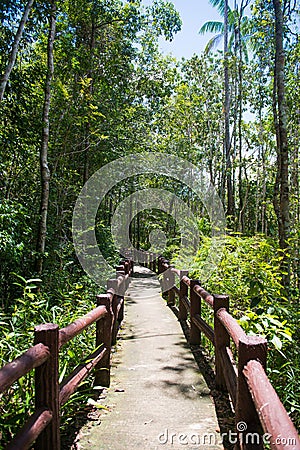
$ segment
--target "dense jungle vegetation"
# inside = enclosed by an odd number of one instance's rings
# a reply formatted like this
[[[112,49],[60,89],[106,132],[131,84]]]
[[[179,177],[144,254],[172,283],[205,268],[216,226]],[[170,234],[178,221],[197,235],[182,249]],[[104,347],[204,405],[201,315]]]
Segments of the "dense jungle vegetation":
[[[216,33],[204,52],[180,61],[160,53],[158,43],[159,36],[171,41],[182,25],[180,17],[171,1],[153,0],[149,6],[144,6],[141,0],[51,0],[45,1],[1,0],[0,57],[0,258],[0,355],[1,367],[32,345],[33,326],[43,322],[54,322],[63,327],[92,308],[95,296],[101,289],[85,274],[77,260],[72,241],[72,214],[77,197],[88,178],[106,164],[120,157],[135,153],[158,152],[175,155],[205,168],[223,203],[227,221],[227,233],[218,266],[206,281],[205,288],[212,292],[230,294],[231,309],[247,332],[265,335],[270,343],[268,374],[295,425],[300,426],[299,357],[300,234],[299,171],[300,118],[300,75],[299,4],[292,0],[210,0],[225,20],[203,23],[199,8],[199,30],[203,33],[210,31]],[[210,250],[210,223],[204,207],[192,191],[177,181],[159,174],[135,176],[114,186],[101,204],[96,224],[99,245],[112,263],[119,258],[110,233],[110,221],[120,201],[145,186],[169,190],[188,204],[198,220],[201,245],[193,261],[187,261],[192,274],[203,280],[203,263]],[[166,254],[175,264],[185,266],[187,262],[179,248],[178,230],[171,216],[154,209],[141,212],[131,223],[131,237],[135,247],[148,249],[151,229],[163,230],[168,236]],[[0,447],[6,443],[32,409],[33,384],[30,375],[18,381],[1,399]],[[61,368],[62,377],[68,367],[75,366],[87,350],[89,339],[88,333],[75,339],[62,359]],[[79,403],[86,404],[89,395],[79,391],[63,408],[63,426],[67,426]]]

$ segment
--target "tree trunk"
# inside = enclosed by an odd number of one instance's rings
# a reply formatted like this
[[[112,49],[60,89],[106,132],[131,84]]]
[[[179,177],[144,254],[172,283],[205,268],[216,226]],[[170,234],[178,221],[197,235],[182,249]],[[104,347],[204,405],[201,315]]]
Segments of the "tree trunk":
[[[230,97],[229,74],[228,47],[228,0],[225,0],[224,5],[224,107],[225,129],[224,151],[225,155],[225,163],[227,194],[227,216],[231,216],[232,219],[234,215],[234,201],[233,197],[232,176],[232,168],[230,150]]]
[[[55,0],[51,2],[51,6],[49,22],[48,44],[47,51],[47,73],[45,85],[44,103],[43,110],[43,123],[42,138],[40,154],[41,191],[40,213],[40,217],[37,240],[37,247],[36,270],[40,275],[42,273],[43,265],[43,257],[45,252],[45,248],[47,228],[47,220],[49,197],[50,171],[48,165],[49,126],[49,115],[51,99],[51,86],[54,70],[53,47],[55,37],[56,19],[56,3]]]
[[[26,6],[21,20],[16,34],[14,40],[9,60],[9,62],[1,79],[0,86],[0,101],[2,101],[4,96],[5,90],[12,70],[15,64],[17,54],[19,45],[23,32],[24,28],[29,16],[34,0],[29,0]]]
[[[88,102],[90,102],[93,97],[94,87],[93,71],[94,51],[96,42],[95,40],[96,36],[95,35],[96,29],[94,16],[93,14],[92,19],[91,35],[89,39],[90,64],[90,68],[88,72],[88,78],[90,79],[89,92],[89,98]],[[84,155],[84,164],[83,185],[87,182],[89,178],[89,160],[91,143],[90,140],[90,129],[91,127],[90,120],[88,120],[86,126],[85,152]]]
[[[242,44],[241,27],[241,23],[243,12],[243,1],[241,7],[239,16],[238,27],[238,43],[239,49],[238,72],[238,100],[239,104],[238,121],[238,130],[239,152],[239,207],[240,211],[239,218],[239,227],[241,232],[244,233],[245,229],[244,206],[242,179],[242,168],[243,164],[242,151],[243,142],[242,131],[243,109],[243,57]]]
[[[273,0],[275,16],[275,62],[274,81],[276,101],[274,111],[274,113],[276,108],[277,117],[274,117],[276,125],[277,141],[278,169],[276,180],[279,185],[279,204],[275,210],[278,218],[279,228],[279,243],[280,247],[283,251],[282,274],[283,272],[282,280],[285,287],[289,287],[290,282],[289,267],[289,258],[288,253],[290,229],[289,198],[289,161],[287,131],[287,110],[285,94],[285,78],[284,74],[285,62],[285,58],[283,44],[283,14],[280,0]],[[275,186],[275,194],[277,186]]]

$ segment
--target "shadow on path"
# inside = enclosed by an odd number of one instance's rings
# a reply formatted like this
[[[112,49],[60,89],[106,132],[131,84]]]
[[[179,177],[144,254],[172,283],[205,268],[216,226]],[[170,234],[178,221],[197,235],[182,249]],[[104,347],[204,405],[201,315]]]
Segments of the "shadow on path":
[[[235,433],[235,418],[230,399],[228,393],[217,390],[215,382],[215,374],[209,357],[203,348],[199,346],[195,346],[188,344],[189,341],[190,331],[186,321],[179,321],[180,324],[188,345],[192,353],[201,373],[204,378],[209,389],[214,401],[216,413],[220,429],[220,434],[228,434],[230,430]],[[177,318],[179,317],[179,311],[177,307],[171,305],[169,307]],[[230,450],[234,450],[234,445],[225,439],[224,445],[226,445],[226,449]]]
[[[188,345],[189,330],[186,323],[175,320],[173,313],[178,317],[177,308],[168,308],[161,296],[159,282],[151,273],[148,277],[147,269],[141,268],[142,273],[131,282],[126,299],[125,322],[117,345],[118,351],[114,353],[111,388],[105,393],[101,393],[99,401],[108,408],[109,412],[95,412],[94,427],[91,421],[91,412],[86,425],[82,429],[72,449],[95,450],[154,450],[166,448],[179,449],[185,448],[194,449],[207,449],[207,445],[178,445],[163,447],[158,438],[168,431],[175,434],[177,440],[182,432],[190,436],[194,433],[202,438],[208,432],[216,438],[215,445],[209,446],[210,450],[224,448],[219,442],[220,438],[219,431],[226,434],[232,427],[233,417],[228,396],[215,390],[214,375],[210,361],[201,348]],[[226,450],[231,448],[225,444]]]

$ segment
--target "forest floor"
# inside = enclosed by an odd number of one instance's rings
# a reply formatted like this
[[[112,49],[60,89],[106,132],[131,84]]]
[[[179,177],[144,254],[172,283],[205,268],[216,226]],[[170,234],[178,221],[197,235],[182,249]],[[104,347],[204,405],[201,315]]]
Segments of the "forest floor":
[[[147,268],[135,268],[137,278],[132,281],[127,292],[125,320],[113,358],[112,379],[110,388],[102,391],[98,401],[101,405],[99,414],[82,427],[72,448],[88,450],[164,449],[200,448],[221,449],[220,430],[216,415],[213,393],[206,383],[208,373],[201,373],[184,335],[180,324],[161,296],[159,282]],[[229,416],[225,411],[224,405],[220,407],[226,421]]]

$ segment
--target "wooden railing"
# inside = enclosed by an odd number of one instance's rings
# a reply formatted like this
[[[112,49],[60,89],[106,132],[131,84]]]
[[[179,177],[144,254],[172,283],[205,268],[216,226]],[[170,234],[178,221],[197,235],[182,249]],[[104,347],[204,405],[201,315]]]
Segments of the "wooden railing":
[[[154,255],[148,254],[145,265],[149,267],[152,271],[162,275],[162,287],[168,296],[167,302],[169,306],[175,306],[175,297],[178,297],[178,317],[180,321],[189,321],[190,327],[190,345],[201,345],[201,332],[214,344],[215,358],[216,386],[219,390],[228,392],[235,410],[237,449],[264,449],[264,444],[269,445],[273,449],[300,449],[300,442],[298,434],[292,422],[265,373],[267,354],[267,342],[265,338],[258,336],[247,336],[236,320],[229,314],[229,297],[225,295],[212,295],[202,288],[199,281],[190,279],[186,270],[179,270],[171,266],[167,260],[161,257],[156,260]],[[214,312],[214,325],[213,329],[201,316],[201,302],[205,301]],[[232,340],[237,350],[237,363],[236,365],[230,346]],[[179,289],[175,284],[176,275],[179,279]]]
[[[117,268],[117,278],[107,281],[107,293],[97,296],[97,307],[81,318],[61,329],[55,324],[44,324],[36,326],[34,330],[34,346],[30,348],[18,358],[4,366],[0,371],[0,394],[12,386],[14,382],[35,368],[35,412],[28,420],[6,448],[8,450],[21,450],[28,449],[35,442],[35,450],[60,450],[60,407],[65,403],[94,368],[96,385],[109,386],[110,382],[110,360],[111,346],[115,344],[118,328],[123,318],[124,306],[124,294],[128,286],[130,276],[133,270],[133,262],[129,260],[123,260]],[[66,378],[59,384],[59,350],[76,336],[81,333],[96,322],[96,332],[95,336],[96,350]]]

